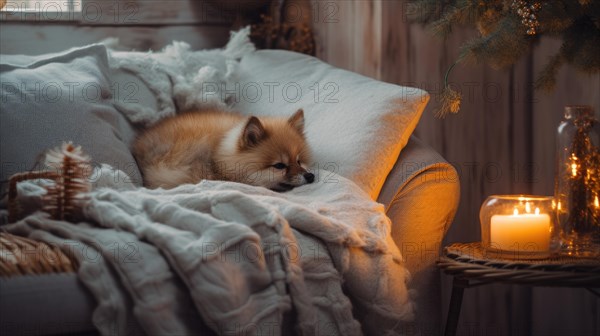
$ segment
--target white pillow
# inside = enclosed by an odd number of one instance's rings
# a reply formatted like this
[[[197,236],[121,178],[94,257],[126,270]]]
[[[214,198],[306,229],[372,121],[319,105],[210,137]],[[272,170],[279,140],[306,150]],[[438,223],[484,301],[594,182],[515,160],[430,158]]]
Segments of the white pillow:
[[[419,89],[399,86],[382,82],[354,73],[336,68],[312,57],[297,53],[279,50],[260,50],[244,56],[234,78],[223,91],[235,99],[233,109],[245,114],[259,115],[290,115],[300,108],[304,109],[306,123],[305,132],[312,149],[316,167],[334,171],[354,181],[372,197],[376,199],[401,150],[405,146],[419,119],[429,99],[428,93]],[[326,176],[319,176],[321,181],[334,182]]]

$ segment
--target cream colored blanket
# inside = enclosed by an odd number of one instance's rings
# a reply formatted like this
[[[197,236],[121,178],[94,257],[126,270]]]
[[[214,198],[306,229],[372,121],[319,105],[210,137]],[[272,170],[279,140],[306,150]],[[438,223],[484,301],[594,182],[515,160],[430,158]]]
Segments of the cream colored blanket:
[[[400,252],[390,237],[390,222],[380,206],[353,183],[339,176],[328,176],[327,181],[301,187],[287,193],[275,193],[263,188],[228,182],[204,181],[196,185],[184,185],[171,190],[120,190],[102,188],[92,192],[84,210],[84,220],[78,224],[49,220],[44,213],[37,212],[21,221],[4,227],[8,231],[46,241],[70,250],[80,259],[79,277],[99,302],[92,320],[103,335],[122,335],[140,332],[150,335],[201,335],[206,326],[219,334],[241,334],[278,335],[294,331],[303,335],[335,334],[354,335],[362,333],[359,321],[371,321],[362,326],[369,334],[396,334],[395,330],[379,330],[378,319],[405,321],[413,318],[413,306],[407,291],[408,273],[402,264]],[[361,313],[359,317],[353,316],[351,301]],[[326,170],[317,173],[331,175]]]

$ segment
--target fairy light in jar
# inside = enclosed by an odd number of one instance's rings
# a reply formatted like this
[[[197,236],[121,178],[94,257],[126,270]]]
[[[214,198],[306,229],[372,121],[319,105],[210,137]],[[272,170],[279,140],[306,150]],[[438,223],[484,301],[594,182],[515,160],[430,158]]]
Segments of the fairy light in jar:
[[[576,177],[578,173],[578,166],[577,162],[578,158],[574,155],[576,154],[571,154],[571,165],[570,165],[573,178],[574,177]]]

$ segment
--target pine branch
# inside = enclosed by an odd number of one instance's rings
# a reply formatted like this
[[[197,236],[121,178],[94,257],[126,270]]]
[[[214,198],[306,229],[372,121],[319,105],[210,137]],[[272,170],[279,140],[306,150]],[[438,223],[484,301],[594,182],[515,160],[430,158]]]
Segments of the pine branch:
[[[437,1],[423,0],[411,2],[409,18],[416,22],[427,24],[435,34],[445,37],[452,32],[454,25],[469,25],[477,28],[481,36],[466,42],[461,48],[459,62],[487,63],[496,68],[506,68],[516,63],[542,35],[554,36],[562,39],[563,44],[558,54],[551,59],[538,76],[535,87],[547,90],[554,88],[558,71],[563,64],[570,64],[576,69],[589,74],[600,73],[600,1],[588,0],[492,0],[488,1],[472,0]],[[458,95],[449,88],[442,92],[442,116],[450,111],[449,107],[457,107],[460,100]]]
[[[570,15],[566,4],[562,1],[546,1],[537,15],[540,23],[540,31],[547,35],[557,36],[561,35],[563,31],[573,24],[574,20],[573,15]]]
[[[556,83],[556,79],[558,71],[564,62],[564,57],[560,51],[558,54],[551,57],[549,61],[541,72],[539,76],[536,80],[534,85],[535,89],[540,89],[548,92],[554,89]]]
[[[459,61],[464,61],[472,63],[488,63],[495,68],[505,68],[516,63],[523,54],[529,50],[530,40],[525,33],[515,35],[515,31],[524,31],[515,15],[509,15],[500,21],[496,30],[489,35],[471,40],[463,45],[460,52]]]
[[[459,112],[462,99],[462,95],[458,92],[454,90],[449,86],[445,86],[442,90],[440,97],[440,108],[436,111],[435,116],[439,118],[445,118],[449,113],[455,114]]]
[[[60,149],[57,148],[48,152],[46,156],[46,164],[49,166],[59,168],[61,179],[56,183],[54,192],[60,194],[56,199],[56,219],[74,219],[80,206],[81,202],[85,199],[84,195],[91,190],[91,185],[88,180],[91,171],[90,158],[83,153],[80,146],[75,147],[72,143],[63,143]],[[53,204],[53,201],[48,204]]]
[[[445,38],[452,32],[452,26],[455,19],[455,15],[457,15],[458,11],[456,8],[454,8],[445,14],[440,19],[433,22],[429,25],[429,29],[434,33],[432,34]]]
[[[407,10],[408,8],[407,16],[411,21],[420,23],[425,24],[429,24],[438,20],[443,15],[445,8],[453,1],[444,0],[446,1],[428,0],[420,0],[418,1],[412,1],[408,3]]]
[[[463,25],[470,25],[475,24],[482,27],[492,27],[503,16],[499,14],[499,9],[503,6],[496,1],[491,1],[483,2],[476,0],[460,0],[439,4],[431,4],[427,1],[419,2],[422,4],[415,11],[421,15],[409,15],[409,18],[413,19],[418,22],[426,23],[433,33],[441,37],[446,38],[452,31],[452,26],[456,24]],[[485,35],[485,31],[479,30]]]
[[[577,69],[589,73],[596,73],[600,71],[600,30],[596,28],[593,22],[588,19],[580,19],[564,32],[564,42],[561,50],[567,62],[572,65]]]
[[[504,15],[500,15],[498,10],[494,9],[487,9],[481,13],[481,19],[476,23],[476,27],[483,36],[486,36],[492,33],[496,29],[498,24],[503,17],[504,19]]]
[[[91,185],[89,179],[92,169],[90,162],[90,158],[82,152],[81,147],[76,147],[70,143],[63,143],[61,147],[53,149],[47,152],[46,157],[45,164],[49,167],[53,168],[53,171],[37,171],[21,173],[16,174],[11,177],[9,183],[9,221],[13,222],[17,220],[21,214],[21,210],[17,200],[17,184],[26,180],[41,179],[51,179],[55,184],[48,186],[44,186],[47,192],[42,198],[43,205],[42,210],[50,214],[51,218],[59,220],[72,220],[76,218],[87,193],[91,190]]]

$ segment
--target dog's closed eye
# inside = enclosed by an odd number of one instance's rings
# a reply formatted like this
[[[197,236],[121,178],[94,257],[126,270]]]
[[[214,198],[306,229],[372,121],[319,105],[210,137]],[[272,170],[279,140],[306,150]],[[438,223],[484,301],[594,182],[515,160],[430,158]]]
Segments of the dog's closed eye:
[[[282,169],[284,169],[288,167],[283,163],[280,162],[272,165],[274,168],[281,170]]]

